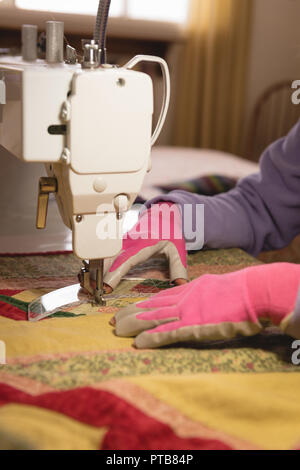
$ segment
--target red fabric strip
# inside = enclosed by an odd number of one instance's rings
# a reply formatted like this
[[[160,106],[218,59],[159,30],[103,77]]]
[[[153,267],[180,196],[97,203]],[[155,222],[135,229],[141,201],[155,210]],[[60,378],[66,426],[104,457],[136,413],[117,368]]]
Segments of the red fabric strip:
[[[2,316],[13,320],[20,321],[26,321],[27,319],[27,313],[14,306],[10,304],[0,301],[0,316]]]
[[[0,404],[19,403],[35,406],[61,413],[81,422],[96,427],[108,427],[108,431],[102,443],[102,450],[202,450],[231,450],[227,445],[217,440],[194,438],[179,438],[170,427],[148,416],[125,401],[108,392],[89,388],[80,388],[68,391],[50,393],[38,396],[31,396],[5,384],[0,384]]]
[[[17,294],[21,292],[22,292],[22,290],[18,290],[4,289],[5,290],[0,290],[0,295],[12,296]]]

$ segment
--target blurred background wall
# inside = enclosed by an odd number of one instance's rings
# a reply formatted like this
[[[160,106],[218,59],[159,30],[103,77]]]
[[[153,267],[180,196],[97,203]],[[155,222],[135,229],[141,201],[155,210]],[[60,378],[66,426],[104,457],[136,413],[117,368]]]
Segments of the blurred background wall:
[[[251,37],[251,45],[249,55],[249,75],[247,97],[247,104],[246,113],[249,116],[261,94],[270,86],[274,83],[282,80],[299,79],[300,75],[300,30],[299,26],[300,14],[300,0],[252,0],[254,4],[253,15],[253,21]]]

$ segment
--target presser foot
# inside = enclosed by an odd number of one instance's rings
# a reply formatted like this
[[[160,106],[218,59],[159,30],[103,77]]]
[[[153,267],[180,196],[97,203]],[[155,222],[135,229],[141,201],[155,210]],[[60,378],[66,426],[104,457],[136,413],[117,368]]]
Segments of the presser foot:
[[[86,261],[79,275],[80,284],[70,286],[51,292],[40,297],[29,304],[28,309],[28,321],[38,321],[59,312],[63,313],[68,311],[73,307],[88,303],[93,307],[105,306],[106,303],[103,297],[104,293],[103,274],[103,262],[101,259],[100,261],[87,263]],[[90,280],[90,267],[96,271],[96,289],[92,288]]]
[[[106,302],[103,297],[103,293],[100,292],[96,292],[95,295],[94,299],[92,303],[95,306],[106,306]]]
[[[82,295],[82,289],[80,285],[81,284],[77,284],[62,288],[44,295],[38,298],[29,304],[28,309],[28,321],[38,321],[43,319],[56,313],[65,312],[71,308],[85,303],[89,303],[90,301],[88,297]]]
[[[107,305],[101,294],[99,296],[94,294],[93,295],[84,292],[80,283],[53,291],[38,298],[29,304],[28,309],[28,320],[33,322],[41,320],[56,313],[58,317],[61,312],[62,316],[73,308],[83,304],[89,304],[93,308]]]
[[[89,293],[90,296],[92,296],[92,305],[99,306],[105,306],[106,302],[103,297],[105,293],[103,280],[104,276],[104,263],[102,259],[97,261],[92,261],[89,263],[83,260],[83,266],[79,275],[79,280],[85,291]],[[91,285],[91,276],[90,269],[94,269],[96,273],[96,288],[94,289]]]

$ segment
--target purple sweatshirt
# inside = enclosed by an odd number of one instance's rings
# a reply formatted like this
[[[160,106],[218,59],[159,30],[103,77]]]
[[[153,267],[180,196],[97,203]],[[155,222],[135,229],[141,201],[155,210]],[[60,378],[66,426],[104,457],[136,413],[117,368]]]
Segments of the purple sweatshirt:
[[[260,173],[249,176],[240,181],[236,188],[227,193],[211,197],[197,195],[182,191],[174,191],[166,195],[160,196],[148,202],[147,206],[160,201],[167,201],[176,203],[181,206],[183,213],[186,204],[195,206],[199,204],[204,204],[204,233],[205,247],[214,249],[238,247],[255,256],[262,251],[278,249],[285,247],[300,233],[300,120],[285,138],[280,139],[267,148],[261,157],[260,166]]]

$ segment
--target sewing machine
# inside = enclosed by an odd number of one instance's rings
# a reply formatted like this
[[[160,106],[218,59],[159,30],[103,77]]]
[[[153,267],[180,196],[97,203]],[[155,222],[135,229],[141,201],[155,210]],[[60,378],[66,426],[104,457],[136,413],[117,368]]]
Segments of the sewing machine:
[[[110,1],[100,0],[93,41],[83,41],[83,58],[79,64],[76,51],[68,45],[64,50],[64,25],[60,22],[51,21],[47,23],[45,60],[37,57],[37,26],[25,24],[22,29],[22,57],[0,55],[0,144],[13,155],[27,162],[41,162],[45,164],[48,176],[40,178],[38,196],[37,229],[45,228],[49,195],[54,192],[63,221],[73,231],[73,251],[84,263],[81,274],[84,286],[91,296],[91,304],[101,305],[105,303],[103,283],[104,260],[112,258],[122,250],[123,223],[126,212],[130,210],[141,188],[145,176],[151,167],[150,155],[152,146],[161,132],[168,110],[170,94],[170,81],[168,67],[163,58],[148,56],[137,56],[122,67],[106,64],[106,30]],[[50,293],[38,299],[29,306],[29,320],[41,319],[67,304],[71,304],[79,300],[80,285],[76,285]],[[132,70],[142,60],[160,63],[164,79],[164,95],[162,108],[156,129],[152,136],[153,87],[150,75]],[[91,272],[95,276],[96,290],[91,287]]]

